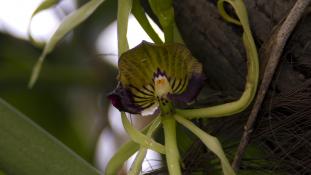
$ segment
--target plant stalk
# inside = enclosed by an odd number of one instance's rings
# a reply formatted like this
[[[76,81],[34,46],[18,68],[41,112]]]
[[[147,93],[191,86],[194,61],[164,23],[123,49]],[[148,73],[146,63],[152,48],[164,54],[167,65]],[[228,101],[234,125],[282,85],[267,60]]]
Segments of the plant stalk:
[[[176,140],[176,122],[172,115],[164,115],[166,116],[162,116],[162,122],[164,131],[165,141],[165,145],[166,157],[169,174],[174,175],[181,175],[181,171],[179,162],[180,156],[179,158],[179,153]]]

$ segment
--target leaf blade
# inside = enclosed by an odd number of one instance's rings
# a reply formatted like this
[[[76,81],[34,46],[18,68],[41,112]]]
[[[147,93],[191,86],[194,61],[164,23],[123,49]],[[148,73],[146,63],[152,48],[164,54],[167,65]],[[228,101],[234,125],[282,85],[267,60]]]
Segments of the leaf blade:
[[[47,43],[46,44],[43,51],[33,69],[31,77],[28,86],[30,89],[34,85],[40,73],[42,65],[46,56],[53,50],[56,45],[66,34],[85,20],[98,8],[98,6],[102,4],[105,0],[91,0],[85,4],[77,10],[68,15],[62,22],[58,28]]]
[[[0,166],[5,173],[12,175],[21,175],[19,174],[28,175],[38,174],[53,175],[57,174],[80,175],[97,175],[101,174],[97,170],[59,141],[29,119],[0,98]]]
[[[39,5],[32,14],[30,19],[29,22],[27,31],[29,40],[35,45],[40,47],[44,43],[36,42],[31,33],[31,24],[34,16],[40,12],[49,8],[57,4],[61,0],[46,0],[42,2]]]

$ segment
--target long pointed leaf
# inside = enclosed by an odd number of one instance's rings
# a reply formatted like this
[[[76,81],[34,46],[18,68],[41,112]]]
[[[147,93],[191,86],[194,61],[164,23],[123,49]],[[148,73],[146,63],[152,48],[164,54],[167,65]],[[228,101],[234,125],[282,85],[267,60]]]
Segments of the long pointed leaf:
[[[28,86],[32,87],[36,81],[38,77],[44,60],[47,55],[48,54],[53,50],[55,46],[66,34],[77,26],[89,17],[97,8],[100,4],[104,2],[104,0],[92,0],[87,3],[82,6],[82,7],[68,15],[62,22],[45,46],[43,51],[33,69],[33,70]]]
[[[33,37],[32,38],[31,29],[31,24],[34,16],[40,12],[49,8],[57,4],[61,0],[44,0],[35,10],[32,14],[29,22],[28,29],[28,37],[31,42],[35,45],[40,47],[41,46],[44,44],[36,41],[35,41]]]
[[[30,120],[0,98],[0,169],[9,175],[59,175],[63,174],[70,175],[99,175],[99,172],[67,147]]]

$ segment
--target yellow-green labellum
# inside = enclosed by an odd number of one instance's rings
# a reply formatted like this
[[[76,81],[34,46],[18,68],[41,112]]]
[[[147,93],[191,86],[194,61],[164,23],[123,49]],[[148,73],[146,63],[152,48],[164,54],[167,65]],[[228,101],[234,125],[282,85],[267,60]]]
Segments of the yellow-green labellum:
[[[158,45],[150,43],[144,41],[136,47],[126,52],[120,56],[119,63],[119,73],[118,78],[119,82],[118,86],[109,96],[110,99],[113,105],[122,111],[138,114],[139,113],[143,114],[147,112],[153,113],[159,105],[159,102],[168,103],[169,101],[186,103],[192,101],[197,95],[204,83],[204,76],[202,73],[202,65],[192,56],[190,51],[183,44],[164,44]]]

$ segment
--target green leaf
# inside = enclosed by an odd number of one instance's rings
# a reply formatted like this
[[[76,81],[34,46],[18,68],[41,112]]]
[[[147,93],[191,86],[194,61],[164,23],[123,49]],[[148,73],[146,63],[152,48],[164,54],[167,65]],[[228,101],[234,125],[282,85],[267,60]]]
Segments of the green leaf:
[[[0,175],[5,175],[5,173],[4,172],[0,170]]]
[[[77,10],[68,15],[62,22],[45,46],[43,51],[33,69],[33,70],[28,86],[31,88],[34,84],[36,81],[38,77],[44,60],[47,55],[48,54],[53,50],[55,46],[66,34],[77,26],[89,17],[97,8],[100,4],[104,2],[104,0],[92,0],[85,4]]]
[[[1,99],[0,100],[0,169],[7,174],[12,175],[55,175],[59,174],[74,175],[99,175],[100,173],[94,168],[55,138],[41,128],[11,106]]]
[[[35,45],[39,47],[40,47],[44,44],[39,42],[38,42],[33,39],[31,32],[31,25],[33,17],[40,12],[49,8],[57,4],[61,0],[46,0],[42,2],[35,10],[32,14],[29,22],[28,29],[28,37],[31,42]]]

